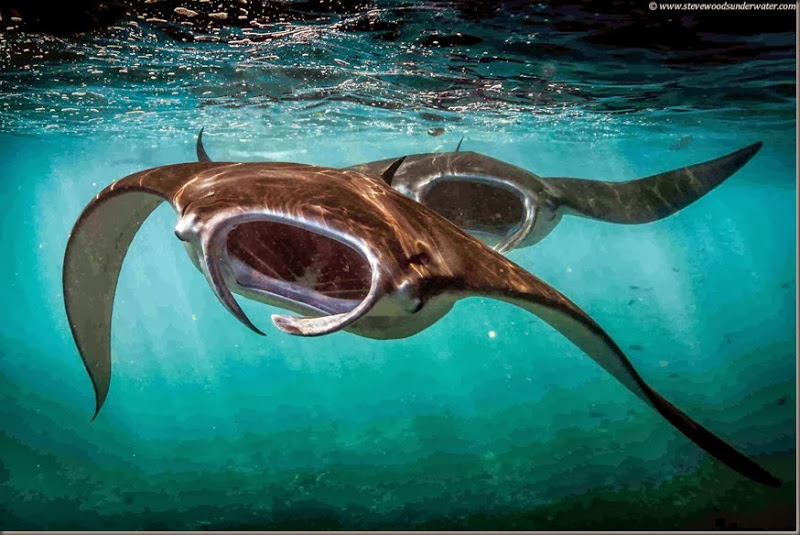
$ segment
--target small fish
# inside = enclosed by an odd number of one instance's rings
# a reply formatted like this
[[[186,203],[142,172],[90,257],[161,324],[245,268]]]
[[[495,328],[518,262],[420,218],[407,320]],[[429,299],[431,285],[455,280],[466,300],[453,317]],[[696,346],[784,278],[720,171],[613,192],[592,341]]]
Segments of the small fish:
[[[633,344],[635,345],[630,345],[630,348],[633,350],[642,350],[644,349],[641,345]]]
[[[627,304],[629,305],[627,306],[630,306],[636,303],[637,301],[636,299],[632,299],[630,300],[629,300]]]
[[[441,127],[435,127],[428,130],[428,135],[436,137],[441,135],[446,132],[445,128]]]
[[[731,344],[732,342],[731,336],[727,333],[724,333],[723,339],[726,344]]]
[[[669,150],[679,150],[688,147],[693,140],[692,135],[685,135],[679,139],[679,140],[669,147]]]

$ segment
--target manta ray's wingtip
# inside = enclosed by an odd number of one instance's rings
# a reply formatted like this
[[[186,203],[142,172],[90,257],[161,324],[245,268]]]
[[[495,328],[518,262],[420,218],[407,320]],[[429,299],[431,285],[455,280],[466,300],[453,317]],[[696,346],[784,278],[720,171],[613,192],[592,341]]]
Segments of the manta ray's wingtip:
[[[754,156],[763,147],[763,143],[762,141],[758,141],[748,146],[741,150],[750,153],[750,157]]]
[[[763,146],[763,141],[757,141],[738,150],[705,164],[700,164],[690,167],[698,167],[712,163],[720,164],[720,168],[716,172],[720,173],[720,177],[715,182],[721,182],[727,179],[747,163],[760,151]]]
[[[747,474],[741,474],[756,482],[773,488],[781,488],[783,483],[782,480],[760,466],[754,463],[755,467],[752,471]]]
[[[106,368],[103,365],[92,369],[91,365],[85,364],[93,389],[95,405],[94,412],[90,421],[94,421],[104,405],[110,388],[110,367]],[[109,365],[110,363],[110,354],[109,356]]]
[[[95,396],[95,410],[89,422],[94,422],[98,415],[104,405],[109,388],[109,383],[101,384],[95,380],[94,376],[90,375],[90,379],[92,380],[92,384]]]
[[[709,173],[709,179],[715,173],[719,173],[719,177],[710,183],[720,183],[724,181],[745,165],[760,151],[763,146],[763,141],[757,141],[734,152],[705,164],[700,164],[689,167],[699,168],[702,166],[709,166],[709,164],[716,164],[720,167],[714,170],[711,166],[712,173]]]

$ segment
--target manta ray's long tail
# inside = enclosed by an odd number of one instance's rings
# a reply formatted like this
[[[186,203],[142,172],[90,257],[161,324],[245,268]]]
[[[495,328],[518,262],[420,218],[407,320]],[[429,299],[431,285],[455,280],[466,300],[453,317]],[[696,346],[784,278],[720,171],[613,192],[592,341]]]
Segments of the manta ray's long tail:
[[[728,178],[750,160],[761,149],[762,143],[758,142],[731,154],[706,162],[631,181],[613,182],[571,178],[542,178],[554,198],[558,200],[564,213],[611,222],[632,224],[651,222],[668,216],[696,201]]]
[[[489,266],[484,263],[484,270],[477,270],[469,276],[472,280],[467,283],[471,293],[480,294],[512,303],[538,316],[557,330],[592,358],[631,391],[651,406],[686,436],[710,454],[737,472],[757,482],[771,486],[779,486],[781,481],[743,454],[696,422],[668,401],[645,382],[619,347],[601,327],[576,305],[555,289],[518,266],[500,257],[495,257],[496,266]]]

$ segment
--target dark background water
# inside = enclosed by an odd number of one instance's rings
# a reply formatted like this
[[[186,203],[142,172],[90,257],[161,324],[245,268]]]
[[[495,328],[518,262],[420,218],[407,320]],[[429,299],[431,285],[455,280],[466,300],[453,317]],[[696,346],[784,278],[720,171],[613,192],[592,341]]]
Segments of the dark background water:
[[[790,118],[795,96],[795,16],[793,11],[651,11],[645,2],[534,3],[524,2],[210,2],[163,0],[155,3],[82,1],[44,8],[33,2],[2,1],[0,8],[7,30],[2,36],[4,74],[0,81],[4,129],[12,129],[22,120],[27,127],[55,119],[74,129],[117,118],[107,113],[124,109],[134,100],[149,96],[149,109],[184,108],[188,98],[199,107],[265,109],[279,107],[306,117],[313,110],[336,109],[347,123],[363,107],[372,108],[389,122],[402,115],[395,111],[417,111],[411,120],[445,124],[462,119],[461,113],[481,110],[513,119],[524,113],[557,114],[565,111],[628,114],[668,109],[675,114],[725,110],[736,118],[751,115],[756,105],[758,118]],[[64,96],[60,87],[85,87]],[[69,111],[53,118],[52,109]]]
[[[75,2],[58,6],[0,0],[0,161],[3,165],[0,290],[0,524],[1,528],[52,529],[684,529],[753,528],[794,529],[796,496],[796,41],[795,11],[714,12],[649,10],[647,2],[580,3],[470,2]],[[696,418],[786,480],[781,490],[758,487],[715,463],[620,387],[560,336],[505,304],[467,300],[436,326],[408,340],[375,343],[342,333],[309,341],[269,332],[268,339],[248,336],[220,307],[172,234],[174,213],[160,208],[137,235],[119,281],[113,332],[115,368],[108,405],[91,424],[92,391],[67,327],[61,292],[61,263],[69,230],[86,202],[106,184],[135,170],[194,159],[194,135],[202,125],[211,157],[238,160],[288,160],[336,166],[416,152],[451,150],[463,135],[466,147],[548,175],[627,180],[710,159],[761,139],[765,146],[752,162],[699,203],[655,225],[628,227],[571,219],[535,248],[512,252],[511,258],[569,295],[617,339],[651,383]],[[272,310],[243,302],[247,314],[261,322]]]

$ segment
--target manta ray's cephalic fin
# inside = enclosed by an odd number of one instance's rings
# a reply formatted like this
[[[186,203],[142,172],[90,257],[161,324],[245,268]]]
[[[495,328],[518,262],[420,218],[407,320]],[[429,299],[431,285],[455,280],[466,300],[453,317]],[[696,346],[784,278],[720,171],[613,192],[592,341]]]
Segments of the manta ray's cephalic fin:
[[[196,149],[197,157],[199,162],[209,162],[212,161],[205,150],[202,139],[204,128],[203,126],[199,132],[196,144]]]
[[[203,170],[227,164],[192,163],[174,165],[136,173],[114,183],[102,191],[89,203],[75,223],[66,248],[63,270],[64,300],[70,328],[94,388],[96,405],[94,419],[105,401],[109,388],[111,373],[110,340],[113,306],[116,287],[123,260],[134,237],[141,225],[158,205],[165,201],[172,202],[179,189]]]
[[[651,406],[680,431],[704,450],[737,472],[757,482],[771,486],[780,486],[780,480],[692,419],[669,402],[646,383],[619,347],[601,327],[576,305],[559,292],[533,275],[501,257],[496,268],[484,264],[482,270],[476,270],[469,276],[472,280],[468,284],[470,296],[475,294],[510,302],[538,316],[586,353],[631,391]]]
[[[276,327],[286,333],[301,336],[318,336],[332,333],[343,329],[356,321],[371,310],[382,296],[382,292],[378,291],[379,286],[374,279],[371,288],[368,294],[361,303],[349,312],[319,317],[314,317],[283,315],[276,314],[272,315],[272,320]]]
[[[541,178],[564,213],[617,223],[646,223],[664,218],[682,209],[700,198],[727,179],[752,158],[763,145],[760,141],[728,155],[706,162],[631,181],[612,182],[570,178]]]
[[[514,249],[528,237],[534,226],[536,219],[536,213],[531,195],[524,195],[524,209],[525,215],[521,222],[520,227],[509,236],[492,248],[502,255]],[[523,194],[526,192],[522,189]]]
[[[218,228],[207,231],[201,239],[204,262],[200,263],[201,269],[206,277],[214,293],[222,305],[243,324],[257,334],[264,336],[264,333],[251,322],[233,296],[225,281],[223,273],[221,260],[225,254],[225,250],[227,239],[227,233],[222,228]]]

